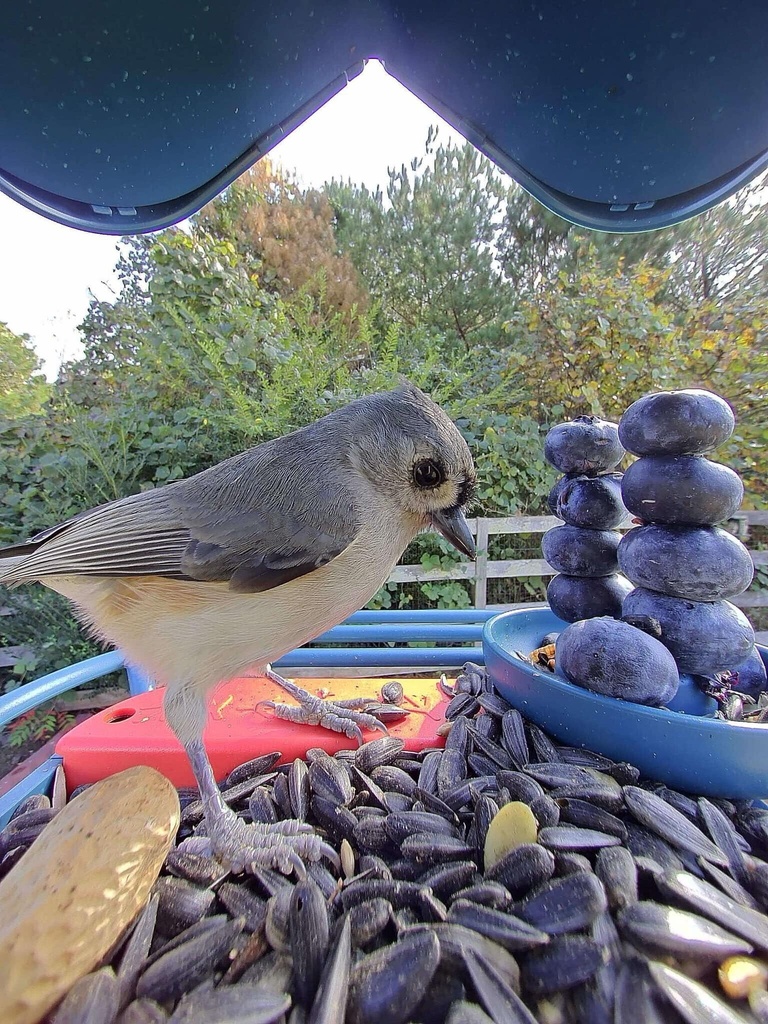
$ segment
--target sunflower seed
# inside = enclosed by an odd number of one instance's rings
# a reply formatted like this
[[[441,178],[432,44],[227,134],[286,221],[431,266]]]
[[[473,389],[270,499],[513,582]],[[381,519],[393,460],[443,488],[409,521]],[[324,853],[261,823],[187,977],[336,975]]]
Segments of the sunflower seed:
[[[288,786],[293,818],[303,821],[307,819],[311,795],[307,765],[303,760],[297,758],[292,762],[288,775]]]
[[[546,794],[538,797],[530,803],[530,808],[540,827],[554,827],[558,825],[560,820],[560,809],[559,804],[548,795]]]
[[[448,901],[452,902],[461,899],[499,910],[505,910],[509,908],[513,901],[510,893],[504,886],[497,882],[489,881],[481,881],[469,887],[455,891]]]
[[[449,899],[459,890],[477,877],[477,864],[473,861],[467,860],[444,864],[440,864],[428,870],[418,877],[419,884],[428,886],[439,899]]]
[[[118,1024],[165,1024],[168,1020],[168,1015],[158,1003],[153,1000],[145,999],[138,999],[128,1004],[118,1019]]]
[[[618,836],[622,843],[627,840],[627,828],[623,821],[604,809],[586,801],[573,798],[567,798],[559,801],[560,817],[561,822],[578,826],[582,828],[593,829],[606,834]]]
[[[759,911],[741,905],[734,901],[707,882],[683,871],[666,872],[656,877],[656,885],[663,894],[677,900],[684,902],[720,925],[768,952],[768,917]]]
[[[324,758],[311,762],[308,771],[308,781],[314,798],[321,798],[336,806],[347,806],[353,798],[354,794],[348,771],[340,761],[330,758]]]
[[[591,938],[580,935],[566,935],[552,941],[549,945],[528,954],[521,960],[521,979],[524,989],[537,997],[566,990],[582,983],[593,977],[605,963],[607,958],[605,951]]]
[[[363,744],[354,752],[354,765],[368,776],[375,768],[394,763],[394,759],[403,751],[405,745],[402,739],[390,736],[385,736]]]
[[[161,934],[171,937],[182,932],[205,916],[212,907],[215,897],[213,892],[172,876],[163,876],[158,879],[153,888],[158,897],[157,928]]]
[[[257,786],[251,794],[248,801],[248,809],[251,820],[255,823],[275,824],[278,820],[277,810],[269,790],[264,786]]]
[[[450,700],[445,709],[444,716],[447,721],[453,721],[461,716],[470,716],[476,713],[480,706],[476,697],[470,693],[460,692]]]
[[[554,763],[560,760],[557,746],[544,731],[533,723],[529,722],[527,726],[531,744],[538,762]]]
[[[347,1020],[351,1024],[368,1024],[371,1020],[381,1024],[404,1024],[420,1000],[423,993],[431,981],[440,961],[440,946],[437,938],[433,932],[405,935],[394,944],[370,954],[353,967],[350,975]]]
[[[163,954],[148,967],[139,978],[136,988],[137,996],[153,999],[160,1003],[177,999],[193,988],[214,970],[217,965],[226,958],[243,926],[242,918],[231,921],[227,920]]]
[[[140,914],[121,954],[117,977],[119,985],[118,1008],[123,1008],[134,998],[136,982],[146,962],[155,930],[159,898],[155,893],[149,900]]]
[[[630,851],[623,846],[603,848],[598,852],[595,863],[595,873],[603,884],[610,908],[614,910],[621,909],[638,900],[638,881],[636,865]]]
[[[637,787],[626,786],[623,791],[626,804],[633,816],[642,824],[669,842],[675,848],[684,850],[703,857],[719,866],[728,867],[728,858],[705,836],[702,831],[677,810],[656,795]]]
[[[680,972],[662,963],[652,962],[648,967],[654,981],[660,990],[685,1020],[692,1024],[699,1024],[705,1020],[708,1024],[745,1024],[744,1018],[729,1007],[704,986]]]
[[[258,896],[243,885],[230,883],[224,883],[217,891],[217,897],[232,917],[241,917],[244,921],[244,929],[249,932],[256,932],[264,927],[267,914],[267,901]]]
[[[601,848],[621,845],[621,839],[617,836],[608,834],[591,829],[565,825],[546,828],[542,828],[539,833],[539,842],[547,848],[554,850],[592,850]]]
[[[631,940],[652,948],[691,958],[718,959],[752,951],[751,945],[700,916],[650,901],[638,901],[618,912],[617,921],[620,931]]]
[[[726,857],[729,869],[736,880],[743,885],[748,881],[748,873],[740,843],[741,839],[731,822],[721,810],[707,799],[701,798],[698,802],[698,806],[701,817],[710,836]]]
[[[312,1006],[327,953],[329,941],[329,923],[326,903],[318,885],[308,877],[296,885],[291,895],[289,918],[290,945],[294,967],[294,987],[298,1001],[307,1008]]]
[[[271,752],[246,762],[233,769],[227,777],[222,788],[227,789],[246,781],[270,773],[282,756],[281,752]]]
[[[113,970],[108,966],[79,978],[70,989],[51,1019],[51,1024],[113,1024],[117,1016],[119,1006],[120,986]]]
[[[498,784],[508,790],[512,800],[519,801],[530,804],[539,797],[545,795],[542,786],[532,778],[519,771],[499,771],[497,775]]]
[[[344,921],[333,949],[322,973],[316,994],[307,1019],[307,1024],[344,1024],[346,1015],[351,965],[351,922],[348,916]]]
[[[374,768],[370,775],[374,782],[385,791],[394,791],[410,797],[414,796],[417,786],[416,781],[406,772],[394,765],[386,764]]]
[[[245,984],[223,988],[219,987],[214,990],[195,993],[191,996],[184,1006],[182,1014],[175,1013],[168,1024],[193,1024],[193,1022],[205,1022],[205,1024],[275,1024],[281,1020],[291,1005],[290,995],[283,993],[278,994],[264,991],[257,986]]]
[[[555,860],[551,852],[537,844],[524,844],[506,854],[492,865],[486,872],[486,879],[501,882],[513,896],[522,894],[534,887],[548,881],[555,872]]]
[[[607,899],[602,883],[594,874],[582,872],[551,880],[543,884],[520,903],[517,912],[526,922],[552,935],[558,935],[586,927],[607,908]]]
[[[445,835],[459,838],[461,833],[458,827],[439,815],[425,811],[411,811],[389,814],[385,822],[385,829],[390,838],[396,843],[400,844],[408,836],[418,833],[431,833],[437,835]]]
[[[451,904],[448,914],[448,922],[466,927],[479,932],[511,952],[526,950],[547,944],[550,940],[549,935],[523,920],[503,911],[495,910],[462,900],[457,900]]]
[[[501,1024],[536,1024],[536,1020],[530,1011],[501,974],[488,962],[471,949],[467,949],[465,956],[465,961],[477,995],[493,1021]]]
[[[420,833],[416,833],[407,837],[401,844],[400,849],[403,856],[427,863],[461,860],[471,856],[473,849],[461,839],[447,835]]]

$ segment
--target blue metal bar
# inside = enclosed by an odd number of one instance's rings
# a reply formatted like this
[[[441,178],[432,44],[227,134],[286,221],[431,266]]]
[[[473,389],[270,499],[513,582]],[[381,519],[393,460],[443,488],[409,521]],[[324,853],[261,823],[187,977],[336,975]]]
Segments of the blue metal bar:
[[[132,697],[151,690],[155,688],[155,681],[141,669],[131,663],[125,662],[125,669],[129,688],[129,692]]]
[[[482,637],[482,622],[496,614],[487,610],[400,610],[396,611],[371,611],[356,613],[347,622],[324,633],[314,642],[333,643],[479,643]],[[292,668],[309,667],[343,668],[347,666],[394,667],[407,665],[457,667],[469,659],[477,661],[481,659],[481,649],[477,647],[454,649],[410,648],[365,650],[344,648],[327,651],[317,648],[304,648],[292,652],[276,663],[278,667]],[[80,685],[118,670],[125,665],[121,652],[110,652],[54,672],[22,686],[0,698],[0,728],[46,701]],[[125,664],[131,696],[151,689],[154,681],[134,666]]]
[[[482,609],[408,609],[386,610],[364,610],[354,613],[344,622],[348,625],[381,623],[385,624],[398,623],[427,623],[431,622],[447,624],[460,624],[483,623],[492,617],[498,614],[498,610]]]
[[[409,623],[391,625],[371,624],[340,625],[318,636],[312,643],[387,643],[391,642],[472,643],[482,641],[482,624]]]
[[[454,625],[437,622],[433,624],[416,623],[409,625],[390,624],[385,620],[379,620],[380,624],[343,625],[334,628],[316,638],[316,643],[425,643],[479,643],[482,638],[482,625]],[[316,666],[341,668],[355,664],[359,665],[404,666],[412,661],[413,648],[401,648],[396,657],[388,660],[375,658],[368,662],[350,660],[354,652],[341,653],[341,661],[335,652],[333,662],[323,656],[323,652],[316,649],[300,648],[301,655],[295,650],[275,663],[276,667],[305,667]],[[134,696],[152,689],[155,682],[136,666],[126,664],[130,695]],[[477,660],[480,648],[473,648],[460,661],[440,659],[436,653],[433,664],[449,666],[460,665],[470,658]]]
[[[460,647],[444,648],[424,647],[419,648],[303,648],[295,650],[274,663],[276,669],[320,667],[334,669],[349,667],[411,667],[419,669],[435,667],[446,668],[459,668],[467,661],[484,664],[483,649],[479,647]]]
[[[28,796],[39,793],[48,793],[54,775],[62,760],[60,756],[54,755],[19,781],[15,786],[6,793],[0,796],[0,829],[4,828],[18,805]]]
[[[60,670],[54,671],[7,694],[0,697],[0,728],[46,701],[76,687],[122,668],[124,661],[122,654],[116,651],[100,655]]]

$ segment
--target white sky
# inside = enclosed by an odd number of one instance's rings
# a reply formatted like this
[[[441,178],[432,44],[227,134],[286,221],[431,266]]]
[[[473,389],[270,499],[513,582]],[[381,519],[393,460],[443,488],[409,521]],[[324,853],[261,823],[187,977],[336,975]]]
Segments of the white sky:
[[[113,273],[118,239],[86,233],[55,224],[0,194],[0,317],[14,332],[31,336],[49,378],[54,377],[61,361],[78,353],[77,326],[85,314],[91,294],[104,299],[117,287]],[[303,186],[317,186],[335,176],[373,187],[386,185],[388,166],[399,167],[422,153],[430,124],[439,124],[441,142],[457,136],[448,125],[372,61],[364,72],[269,154],[288,170],[294,170]]]

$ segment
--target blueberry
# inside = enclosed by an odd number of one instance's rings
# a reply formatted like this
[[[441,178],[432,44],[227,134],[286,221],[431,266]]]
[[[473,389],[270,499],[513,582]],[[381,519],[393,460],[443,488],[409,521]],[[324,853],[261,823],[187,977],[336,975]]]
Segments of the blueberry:
[[[565,622],[572,622],[598,616],[609,616],[619,619],[622,613],[622,603],[625,597],[632,589],[632,584],[618,573],[597,578],[587,578],[561,574],[553,577],[547,588],[547,599],[554,614]]]
[[[733,684],[733,689],[757,699],[761,693],[768,690],[768,681],[765,665],[756,646],[753,646],[747,658],[731,670],[738,677]]]
[[[586,529],[610,530],[617,526],[625,519],[627,514],[622,499],[621,483],[622,473],[610,473],[594,477],[578,476],[569,481],[560,491],[557,503],[557,515],[568,524]]]
[[[621,462],[625,452],[619,441],[617,425],[594,416],[579,416],[570,422],[557,425],[551,428],[546,437],[544,454],[547,461],[565,474],[590,474],[613,469]]]
[[[694,455],[711,451],[730,437],[734,427],[734,415],[728,403],[713,393],[697,389],[662,392],[643,397],[631,405],[621,418],[618,429],[619,438],[626,449],[637,455]]]
[[[662,628],[661,642],[671,651],[681,673],[707,676],[743,662],[754,644],[754,632],[749,622],[740,610],[727,601],[699,602],[663,595],[644,588],[636,588],[624,599],[623,614],[627,616],[648,615],[658,620]]]
[[[753,563],[745,547],[731,533],[715,527],[654,525],[647,525],[629,531],[622,539],[618,551],[618,559],[621,570],[635,585],[671,596],[706,602],[732,597],[745,591],[753,578]]]
[[[668,703],[676,693],[679,683],[678,669],[672,656],[665,646],[653,637],[626,623],[610,618],[597,617],[573,623],[559,635],[556,646],[556,670],[576,685],[607,696],[647,705],[659,706]]]
[[[622,535],[613,531],[583,529],[569,525],[563,525],[551,529],[545,533],[542,539],[542,552],[544,557],[557,572],[579,577],[597,577],[606,576],[618,572],[617,550]]]
[[[739,507],[743,497],[743,486],[737,474],[727,467],[698,456],[663,456],[640,458],[630,466],[623,475],[621,490],[624,504],[629,511],[643,521],[673,524],[712,525],[727,520]]]
[[[646,615],[637,615],[635,616],[622,614],[621,620],[626,623],[648,634],[656,639],[660,639],[661,635],[661,626],[657,619]]]
[[[562,491],[568,484],[577,475],[572,474],[560,477],[553,486],[550,491],[547,500],[548,507],[552,515],[559,517],[557,508],[559,497]]]

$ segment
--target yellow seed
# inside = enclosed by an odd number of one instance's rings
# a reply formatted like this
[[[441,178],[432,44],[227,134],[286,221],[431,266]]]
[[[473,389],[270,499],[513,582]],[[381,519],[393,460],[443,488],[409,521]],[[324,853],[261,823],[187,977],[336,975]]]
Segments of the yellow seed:
[[[179,824],[178,793],[166,778],[150,767],[135,767],[99,782],[61,810],[0,884],[0,1020],[5,1024],[37,1024],[80,977],[96,967],[144,905],[161,868]]]
[[[495,816],[491,822],[486,836],[484,852],[484,862],[486,870],[511,851],[524,844],[535,843],[537,839],[537,822],[529,807],[523,802],[515,801],[504,805]]]
[[[733,956],[724,961],[719,968],[718,973],[721,986],[728,996],[735,999],[746,999],[752,990],[758,988],[765,988],[768,981],[768,967],[760,962],[746,956]]]
[[[355,856],[354,851],[347,839],[343,839],[340,848],[340,856],[343,874],[346,879],[353,877],[355,872]]]

